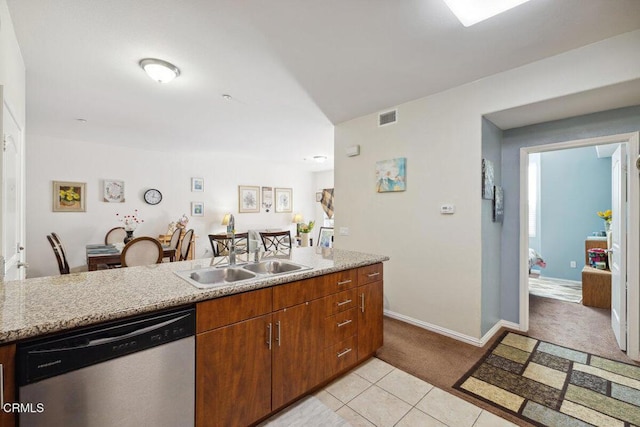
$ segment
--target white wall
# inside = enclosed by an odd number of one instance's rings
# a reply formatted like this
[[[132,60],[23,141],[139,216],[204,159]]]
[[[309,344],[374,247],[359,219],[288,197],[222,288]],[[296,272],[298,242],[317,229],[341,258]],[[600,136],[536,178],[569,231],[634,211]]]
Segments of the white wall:
[[[231,212],[236,216],[236,229],[240,231],[265,228],[288,229],[295,233],[295,226],[290,222],[294,213],[275,213],[273,209],[268,212],[238,214],[238,185],[264,186],[293,188],[293,210],[311,218],[315,210],[315,184],[312,172],[294,169],[289,165],[266,161],[222,157],[209,153],[166,153],[59,139],[37,135],[27,135],[27,217],[28,277],[59,274],[54,256],[45,236],[51,232],[58,232],[69,254],[71,268],[85,265],[85,244],[103,242],[105,233],[113,227],[121,225],[117,220],[116,213],[126,214],[138,209],[143,222],[134,234],[155,236],[166,233],[168,225],[185,213],[190,216],[190,202],[204,201],[205,213],[204,217],[190,217],[189,227],[196,230],[196,257],[212,256],[207,234],[224,231],[221,221],[224,213]],[[87,182],[86,213],[52,212],[52,184],[53,180]],[[107,203],[102,201],[102,183],[103,179],[116,179],[125,181],[125,203]],[[157,188],[163,193],[163,202],[152,207],[143,201],[143,192],[150,188]],[[205,192],[191,192],[191,177],[204,177]]]
[[[3,97],[7,101],[21,128],[25,129],[25,113],[26,109],[25,92],[25,68],[7,5],[5,0],[0,0],[0,85],[3,86]]]
[[[343,153],[349,145],[360,144],[362,154],[357,157],[335,156],[336,227],[349,227],[350,236],[335,235],[335,247],[390,255],[391,260],[385,264],[385,309],[406,320],[473,342],[479,342],[481,335],[481,264],[482,260],[481,229],[481,121],[483,114],[580,92],[640,77],[640,31],[635,31],[502,73],[431,96],[400,105],[397,124],[378,128],[376,113],[337,125],[334,153]],[[374,189],[374,162],[395,157],[407,157],[407,188],[406,192],[377,194]],[[456,214],[448,216],[438,214],[442,202],[456,205]]]

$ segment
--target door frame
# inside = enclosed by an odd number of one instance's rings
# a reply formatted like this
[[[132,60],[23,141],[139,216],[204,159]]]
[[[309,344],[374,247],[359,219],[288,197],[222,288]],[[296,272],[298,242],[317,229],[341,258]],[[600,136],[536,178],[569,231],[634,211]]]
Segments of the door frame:
[[[626,161],[627,173],[627,246],[626,256],[627,294],[627,356],[634,360],[640,360],[640,230],[640,177],[635,165],[635,159],[640,153],[640,132],[620,134],[526,147],[520,148],[520,185],[519,218],[520,224],[519,249],[520,257],[519,280],[520,296],[519,311],[520,315],[519,322],[520,330],[528,332],[529,326],[528,260],[528,172],[528,158],[529,154],[616,143],[624,143],[627,147]]]

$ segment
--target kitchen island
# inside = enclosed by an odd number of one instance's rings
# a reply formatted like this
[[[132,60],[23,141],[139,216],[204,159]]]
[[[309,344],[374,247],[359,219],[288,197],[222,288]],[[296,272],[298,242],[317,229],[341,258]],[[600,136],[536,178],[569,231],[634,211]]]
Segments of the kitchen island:
[[[209,266],[211,258],[189,261],[6,282],[2,286],[0,342],[8,343],[174,307],[195,306],[197,314],[196,339],[196,425],[215,425],[220,422],[247,425],[266,417],[371,356],[382,344],[382,263],[389,257],[320,247],[308,247],[291,250],[290,261],[311,267],[307,270],[281,275],[261,276],[249,281],[206,289],[198,289],[176,275],[174,271],[193,270]],[[238,411],[236,405],[250,389],[255,396],[247,403],[252,411]],[[15,348],[12,344],[4,346],[5,366],[10,367]],[[5,396],[14,396],[15,386],[5,383]],[[256,395],[255,381],[262,383],[260,396]],[[252,344],[246,340],[255,332],[258,339]],[[243,353],[241,358],[232,351],[234,347]],[[222,395],[229,397],[227,403],[219,401]],[[265,362],[259,367],[254,363],[259,360]],[[4,375],[12,378],[11,371]],[[301,325],[295,329],[288,325]]]

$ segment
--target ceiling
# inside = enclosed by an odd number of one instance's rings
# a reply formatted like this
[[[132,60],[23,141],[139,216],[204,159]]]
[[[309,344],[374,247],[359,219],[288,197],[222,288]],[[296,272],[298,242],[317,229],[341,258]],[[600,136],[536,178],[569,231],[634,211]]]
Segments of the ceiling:
[[[101,143],[164,151],[183,150],[275,159],[312,170],[333,168],[333,125],[594,42],[640,28],[640,0],[534,0],[471,27],[463,27],[441,0],[230,0],[7,0],[27,70],[27,133]],[[181,69],[181,77],[163,86],[149,79],[138,65],[140,59],[153,56],[173,63]],[[322,166],[309,159],[319,154],[330,157]],[[232,100],[223,99],[222,94],[232,95]]]

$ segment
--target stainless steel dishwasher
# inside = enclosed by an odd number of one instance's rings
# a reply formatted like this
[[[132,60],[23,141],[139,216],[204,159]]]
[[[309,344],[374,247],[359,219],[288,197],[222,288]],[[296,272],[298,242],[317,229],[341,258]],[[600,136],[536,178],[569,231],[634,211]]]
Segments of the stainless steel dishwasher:
[[[195,389],[195,310],[191,308],[136,317],[23,343],[18,348],[18,371],[19,401],[44,410],[19,414],[20,427],[45,426],[89,426],[93,427],[120,426],[158,426],[177,427],[194,425]]]

